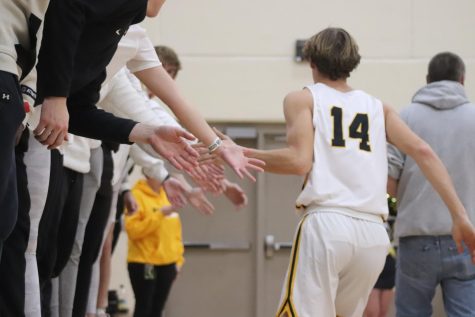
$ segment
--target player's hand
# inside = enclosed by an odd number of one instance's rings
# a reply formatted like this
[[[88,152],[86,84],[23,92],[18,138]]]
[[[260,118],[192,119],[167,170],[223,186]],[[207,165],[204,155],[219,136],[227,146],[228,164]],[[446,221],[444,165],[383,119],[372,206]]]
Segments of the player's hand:
[[[131,215],[135,213],[138,209],[138,205],[134,197],[130,191],[126,191],[123,196],[124,205],[126,209],[127,213],[127,215]]]
[[[197,166],[198,164],[197,160],[199,156],[198,152],[191,147],[185,140],[193,140],[195,139],[193,135],[186,131],[177,127],[167,126],[154,127],[146,124],[138,123],[132,130],[129,139],[132,142],[146,143],[151,145],[154,150],[164,158],[170,162],[174,167],[180,170],[191,170]]]
[[[215,209],[213,205],[211,203],[206,197],[206,196],[201,188],[194,188],[187,193],[187,198],[191,205],[203,214],[206,215],[212,215]]]
[[[39,124],[33,132],[37,140],[44,145],[48,145],[48,149],[58,148],[63,142],[68,140],[68,133],[69,115],[66,103],[66,98],[62,97],[48,97],[44,99],[41,110],[41,114]]]
[[[248,199],[246,195],[242,189],[238,184],[230,182],[226,180],[224,180],[225,188],[224,193],[227,198],[239,209],[247,205]]]
[[[238,145],[232,141],[229,137],[225,135],[215,128],[215,132],[223,141],[220,147],[215,151],[218,156],[231,167],[234,171],[241,179],[245,176],[255,182],[256,180],[254,176],[250,172],[248,169],[253,170],[259,172],[264,172],[263,168],[266,163],[258,159],[253,158],[249,158],[244,155],[244,148]]]
[[[472,259],[472,263],[475,263],[475,229],[466,215],[453,219],[452,235],[457,247],[458,253],[463,253],[464,249],[463,242],[467,247]]]
[[[162,184],[167,195],[167,197],[172,205],[173,205],[174,209],[179,209],[184,207],[185,206],[187,202],[185,194],[185,189],[180,181],[173,177],[171,177],[164,182]]]

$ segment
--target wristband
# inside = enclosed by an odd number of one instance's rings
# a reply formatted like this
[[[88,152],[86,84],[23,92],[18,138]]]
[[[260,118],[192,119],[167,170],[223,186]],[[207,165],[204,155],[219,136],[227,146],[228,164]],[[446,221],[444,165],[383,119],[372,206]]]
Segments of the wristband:
[[[162,184],[165,183],[169,178],[170,180],[171,175],[170,174],[166,174],[168,175],[163,179]]]
[[[208,153],[212,153],[218,149],[221,145],[222,144],[222,140],[218,137],[217,137],[214,142],[210,145],[208,147]]]

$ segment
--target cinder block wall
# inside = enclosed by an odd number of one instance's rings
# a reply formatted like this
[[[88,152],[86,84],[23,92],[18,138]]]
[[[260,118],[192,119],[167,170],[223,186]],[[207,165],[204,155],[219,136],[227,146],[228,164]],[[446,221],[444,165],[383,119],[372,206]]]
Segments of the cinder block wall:
[[[437,52],[449,50],[461,55],[466,62],[468,71],[466,83],[469,97],[475,97],[475,41],[472,34],[475,27],[475,0],[400,0],[396,1],[378,0],[334,0],[330,1],[312,0],[243,0],[239,1],[221,0],[170,0],[165,3],[159,17],[143,22],[155,44],[164,44],[173,47],[180,54],[185,69],[178,76],[179,85],[184,93],[204,114],[208,120],[240,122],[245,121],[271,122],[282,121],[282,100],[288,91],[299,89],[312,80],[308,65],[294,63],[293,58],[295,40],[308,37],[328,26],[340,26],[345,28],[357,39],[364,60],[352,76],[350,82],[354,87],[364,89],[398,108],[407,104],[415,91],[425,83],[426,66],[430,58]]]

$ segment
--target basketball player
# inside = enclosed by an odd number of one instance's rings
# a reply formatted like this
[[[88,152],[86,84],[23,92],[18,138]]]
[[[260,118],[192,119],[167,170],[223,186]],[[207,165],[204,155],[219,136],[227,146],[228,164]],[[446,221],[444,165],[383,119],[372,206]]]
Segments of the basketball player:
[[[304,52],[310,62],[314,83],[302,90],[289,93],[284,100],[284,110],[287,126],[288,148],[266,151],[249,149],[247,155],[266,161],[265,170],[272,173],[307,175],[305,186],[296,203],[305,210],[305,214],[297,230],[280,306],[277,313],[278,317],[332,317],[336,316],[353,317],[362,316],[369,295],[384,264],[389,245],[389,238],[383,225],[388,213],[386,195],[387,172],[386,141],[390,142],[415,160],[424,174],[439,194],[449,209],[453,223],[452,233],[457,244],[459,252],[463,251],[462,240],[469,247],[474,261],[475,231],[455,191],[447,171],[429,146],[406,126],[394,110],[363,91],[354,89],[348,85],[347,78],[360,62],[357,43],[345,30],[338,28],[327,28],[310,38],[305,45]]]

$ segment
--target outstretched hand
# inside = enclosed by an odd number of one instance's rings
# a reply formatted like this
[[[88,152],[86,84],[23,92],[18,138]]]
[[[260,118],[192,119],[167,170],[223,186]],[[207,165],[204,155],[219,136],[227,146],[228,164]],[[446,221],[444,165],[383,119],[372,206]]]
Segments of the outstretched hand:
[[[227,198],[235,205],[237,209],[239,209],[246,206],[248,201],[248,199],[245,193],[239,185],[235,183],[230,182],[226,180],[224,180],[225,188],[224,193]]]
[[[464,217],[458,218],[453,221],[452,234],[453,238],[455,242],[459,253],[464,253],[464,248],[463,243],[466,245],[471,256],[472,261],[475,265],[475,229],[471,223],[468,217]]]
[[[207,198],[202,189],[200,188],[192,188],[187,194],[188,201],[189,201],[191,205],[203,214],[206,215],[210,215],[214,213],[215,208]]]
[[[214,128],[215,133],[223,140],[222,145],[216,150],[216,154],[234,170],[234,171],[241,179],[245,176],[255,182],[256,180],[254,176],[250,172],[248,169],[253,170],[259,172],[264,172],[263,168],[266,163],[258,159],[253,158],[249,158],[244,155],[244,148],[240,146],[235,143],[227,136],[222,133],[218,129]]]
[[[176,168],[180,170],[191,170],[199,164],[197,160],[199,156],[198,152],[191,147],[185,140],[193,140],[195,139],[193,135],[183,129],[171,126],[165,126],[155,127],[140,123],[138,123],[133,129],[129,137],[130,141],[150,144],[155,151],[168,161]]]
[[[162,183],[168,199],[175,209],[179,209],[184,207],[187,203],[185,193],[186,191],[181,182],[173,177],[171,177]]]

